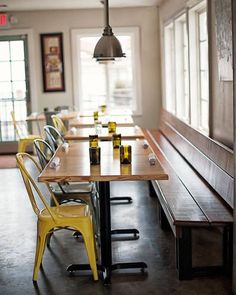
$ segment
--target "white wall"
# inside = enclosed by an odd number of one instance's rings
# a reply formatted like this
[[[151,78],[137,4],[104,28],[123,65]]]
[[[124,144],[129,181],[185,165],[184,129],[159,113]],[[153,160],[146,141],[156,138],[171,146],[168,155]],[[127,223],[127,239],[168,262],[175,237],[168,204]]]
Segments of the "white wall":
[[[35,74],[30,78],[36,82],[36,91],[38,106],[38,111],[42,111],[44,107],[54,107],[58,105],[73,105],[72,65],[73,61],[71,54],[71,46],[70,33],[71,29],[82,28],[92,28],[101,27],[101,34],[102,30],[104,17],[102,9],[92,9],[90,10],[65,10],[51,11],[17,12],[12,14],[18,19],[18,24],[14,25],[11,29],[18,29],[23,28],[32,29],[34,37],[35,47],[35,52],[34,56],[35,62]],[[159,41],[159,31],[158,8],[152,7],[143,8],[110,9],[110,24],[115,27],[130,26],[136,26],[140,27],[141,65],[142,97],[142,105],[143,111],[142,116],[136,117],[135,121],[143,127],[157,127],[158,118],[161,102],[160,64]],[[63,32],[65,77],[66,92],[43,93],[42,86],[41,56],[40,49],[40,33],[52,33],[55,32]]]

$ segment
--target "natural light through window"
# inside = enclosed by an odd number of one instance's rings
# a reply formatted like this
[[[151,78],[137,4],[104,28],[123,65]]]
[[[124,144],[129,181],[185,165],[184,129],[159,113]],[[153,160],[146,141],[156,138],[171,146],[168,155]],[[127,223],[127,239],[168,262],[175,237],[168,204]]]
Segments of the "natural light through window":
[[[130,32],[124,33],[116,31],[115,35],[119,40],[122,46],[122,50],[126,53],[126,58],[122,58],[115,62],[103,63],[98,63],[93,57],[94,48],[97,42],[100,37],[99,33],[89,34],[83,33],[82,35],[78,32],[71,35],[76,36],[77,40],[76,54],[78,61],[78,69],[74,70],[76,79],[75,77],[74,83],[78,85],[78,89],[75,84],[75,102],[79,107],[80,110],[88,110],[97,109],[99,105],[106,104],[110,109],[130,111],[134,113],[140,112],[140,97],[139,68],[138,48],[136,50],[134,44],[137,43],[137,31],[129,33]]]
[[[26,40],[23,35],[18,37],[14,37],[6,38],[4,37],[0,38],[0,69],[1,67],[0,76],[0,104],[1,124],[0,137],[1,141],[11,141],[15,140],[15,135],[11,117],[9,112],[14,111],[16,119],[18,120],[20,125],[24,126],[27,110],[27,90],[26,92],[27,83],[25,70],[26,65],[25,64],[26,60],[25,53],[25,44]]]
[[[207,20],[206,1],[201,1],[200,3],[175,17],[164,26],[165,69],[165,108],[182,120],[190,124],[194,127],[208,134],[209,126],[209,89],[208,66],[208,45]]]

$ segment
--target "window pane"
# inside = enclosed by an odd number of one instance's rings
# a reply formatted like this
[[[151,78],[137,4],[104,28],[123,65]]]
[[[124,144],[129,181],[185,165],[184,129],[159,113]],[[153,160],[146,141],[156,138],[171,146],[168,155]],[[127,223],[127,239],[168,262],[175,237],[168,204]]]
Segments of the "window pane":
[[[26,85],[25,81],[17,81],[19,82],[14,82],[12,83],[13,89],[13,91],[14,99],[22,99],[26,98]]]
[[[0,81],[10,81],[11,79],[10,63],[8,62],[0,62]]]
[[[0,82],[0,98],[3,99],[10,99],[12,98],[12,94],[11,83],[9,82]]]
[[[208,86],[208,72],[204,71],[202,71],[201,74],[201,99],[208,100],[209,95],[208,90],[209,89]]]
[[[203,70],[207,70],[208,68],[208,47],[207,42],[201,42],[200,45],[200,69]]]
[[[26,106],[26,102],[24,101],[15,101],[14,105],[14,109],[16,118],[16,120],[21,121],[25,121],[27,115]]]
[[[8,41],[5,41],[6,37],[3,39],[0,35],[0,101],[1,129],[1,141],[15,141],[16,139],[14,128],[10,112],[14,110],[16,118],[19,122],[23,129],[25,130],[26,124],[25,120],[27,108],[26,97],[27,92],[26,89],[26,83],[24,47],[27,41],[27,37],[15,36],[9,37]]]
[[[17,62],[12,62],[12,78],[13,82],[15,80],[25,80],[25,65],[23,61],[15,61]]]
[[[11,60],[24,60],[24,45],[23,41],[11,41],[10,44],[11,56]]]
[[[7,41],[0,41],[0,61],[8,61],[10,57],[9,52],[9,42]]]
[[[12,101],[0,101],[0,105],[1,123],[1,131],[2,141],[11,141],[15,140],[15,136],[14,129],[11,118],[10,113],[13,109],[13,105]]]
[[[175,37],[175,44],[174,48],[175,52],[175,72],[176,90],[175,88],[176,96],[176,114],[181,120],[188,121],[189,96],[188,95],[189,91],[188,89],[189,85],[188,64],[188,42],[186,22],[186,15],[184,14],[177,19],[175,21],[174,33]]]
[[[201,104],[201,127],[206,130],[208,129],[208,102],[206,101],[202,101]]]
[[[200,40],[203,41],[201,40],[206,40],[207,38],[207,17],[206,12],[202,12],[204,13],[200,13],[199,16],[199,20],[200,36]]]
[[[80,37],[80,54],[81,70],[80,74],[81,83],[82,109],[95,109],[102,104],[107,104],[110,108],[127,109],[135,110],[136,108],[135,94],[134,93],[132,57],[131,42],[132,41],[130,36],[119,36],[117,33],[116,36],[121,43],[123,51],[126,53],[126,58],[113,63],[109,63],[99,64],[92,58],[94,49],[99,37]]]
[[[166,27],[164,32],[165,44],[165,99],[166,109],[170,112],[175,113],[175,91],[174,62],[174,40],[173,23]]]
[[[106,86],[104,76],[105,78],[105,65],[100,64],[95,61],[92,57],[95,45],[99,38],[100,37],[85,37],[80,39],[80,48],[81,70],[81,85],[82,109],[95,109],[101,104],[105,104],[105,100]]]

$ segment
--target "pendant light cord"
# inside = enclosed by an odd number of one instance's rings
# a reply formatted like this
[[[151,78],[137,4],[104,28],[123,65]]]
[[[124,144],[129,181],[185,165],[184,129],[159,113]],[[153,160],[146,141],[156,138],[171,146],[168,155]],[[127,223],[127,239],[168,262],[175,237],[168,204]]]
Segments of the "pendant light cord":
[[[108,27],[109,25],[109,7],[108,0],[106,0],[104,1],[105,15],[105,27]]]
[[[106,0],[104,1],[105,17],[105,26],[103,35],[106,36],[112,36],[113,34],[112,29],[109,24],[109,5],[108,0]]]

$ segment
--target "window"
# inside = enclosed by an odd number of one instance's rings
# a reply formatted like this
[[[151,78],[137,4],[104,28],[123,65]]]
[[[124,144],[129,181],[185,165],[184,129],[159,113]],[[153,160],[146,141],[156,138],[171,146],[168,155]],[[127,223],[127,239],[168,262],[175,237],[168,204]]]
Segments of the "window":
[[[166,105],[166,109],[170,112],[175,114],[175,110],[176,106],[175,101],[175,88],[174,69],[175,69],[174,64],[174,34],[173,23],[172,23],[167,26],[166,26],[164,31],[165,45],[165,82],[166,80],[165,87],[165,93],[166,99],[165,101]]]
[[[12,141],[16,140],[10,112],[14,110],[16,118],[22,126],[24,125],[27,112],[27,104],[29,101],[29,84],[27,70],[27,56],[26,52],[27,44],[27,35],[22,35],[18,36],[0,36],[0,69],[1,67],[0,76],[0,103],[1,125],[1,133],[0,131],[1,141]]]
[[[166,109],[174,114],[184,121],[189,121],[189,78],[188,55],[188,41],[186,21],[186,13],[177,18],[165,27],[164,35],[165,41],[165,79],[166,83],[165,87],[166,101]]]
[[[189,122],[189,79],[188,56],[188,41],[186,21],[186,14],[184,14],[177,18],[174,23],[175,25],[175,65],[176,71],[175,69],[176,91],[175,89],[176,97],[176,115],[181,119],[185,121]]]
[[[139,32],[137,28],[123,29],[114,29],[114,33],[121,43],[123,51],[127,57],[113,63],[98,63],[93,57],[93,52],[96,44],[101,35],[101,30],[72,30],[72,41],[75,45],[73,47],[73,54],[77,64],[73,64],[74,70],[74,81],[75,105],[81,110],[86,110],[97,109],[98,105],[106,104],[112,109],[129,111],[137,114],[141,112],[140,103],[140,79],[139,75],[140,71],[139,48]]]
[[[200,93],[200,118],[199,125],[205,130],[209,129],[208,128],[208,113],[209,95],[209,91],[208,64],[208,48],[207,27],[207,17],[206,12],[205,10],[198,13],[199,33],[198,40],[199,44],[198,49],[199,47],[199,71]]]
[[[207,23],[206,0],[202,2],[190,9],[185,13],[176,17],[164,27],[165,61],[165,105],[166,109],[174,114],[182,120],[189,123],[194,127],[208,133],[209,86],[208,69],[208,46]]]

